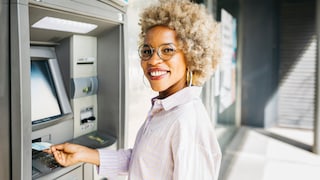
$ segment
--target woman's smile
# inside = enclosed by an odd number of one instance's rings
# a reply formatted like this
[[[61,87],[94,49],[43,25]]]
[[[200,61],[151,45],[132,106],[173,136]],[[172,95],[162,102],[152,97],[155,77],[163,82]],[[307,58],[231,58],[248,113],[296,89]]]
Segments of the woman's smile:
[[[159,80],[166,77],[168,74],[169,76],[169,73],[170,71],[164,69],[158,68],[149,68],[148,73],[149,75],[151,80]]]

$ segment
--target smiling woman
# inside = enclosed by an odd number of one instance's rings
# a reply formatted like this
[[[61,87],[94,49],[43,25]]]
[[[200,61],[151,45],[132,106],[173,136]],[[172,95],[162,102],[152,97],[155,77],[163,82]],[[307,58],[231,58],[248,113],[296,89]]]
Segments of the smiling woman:
[[[174,0],[169,3],[164,3],[160,6],[151,6],[144,11],[140,22],[141,27],[140,44],[144,44],[146,34],[148,30],[157,25],[164,25],[176,32],[178,48],[182,50],[187,60],[188,69],[193,73],[193,85],[201,86],[212,74],[218,63],[221,55],[219,25],[208,12],[203,5],[190,6],[191,2],[186,1],[182,3],[178,1]]]
[[[217,24],[207,12],[204,6],[192,3],[186,0],[161,0],[156,4],[151,6],[143,11],[140,21],[141,29],[139,52],[141,60],[141,67],[153,90],[160,94],[152,99],[152,106],[144,123],[137,134],[135,144],[132,149],[122,149],[118,150],[102,149],[95,150],[72,144],[53,145],[48,152],[53,153],[58,162],[64,165],[70,165],[79,162],[89,162],[97,165],[99,174],[106,176],[110,179],[114,179],[119,174],[128,173],[128,179],[134,180],[147,179],[159,180],[168,179],[186,180],[203,179],[217,180],[219,172],[221,159],[221,151],[216,137],[214,128],[203,104],[200,97],[201,91],[201,86],[213,71],[217,63],[220,52],[217,39]]]
[[[161,99],[169,96],[180,90],[186,86],[186,74],[187,70],[185,57],[182,51],[176,51],[175,48],[176,44],[178,44],[176,32],[165,26],[156,26],[148,30],[145,37],[144,46],[149,45],[147,46],[157,47],[157,53],[150,54],[148,59],[146,60],[142,57],[141,65],[144,71],[145,76],[147,77],[153,90],[159,92],[159,98]],[[159,51],[163,46],[170,44],[172,49],[173,47],[175,51],[167,50],[164,52],[169,51],[170,57],[168,54],[164,60],[163,55],[159,55]],[[168,46],[167,49],[171,49]]]

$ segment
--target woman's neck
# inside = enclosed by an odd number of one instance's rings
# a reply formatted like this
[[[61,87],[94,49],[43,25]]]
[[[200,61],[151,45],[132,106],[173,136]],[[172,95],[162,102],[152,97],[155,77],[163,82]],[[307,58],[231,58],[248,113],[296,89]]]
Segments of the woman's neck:
[[[159,93],[158,97],[156,98],[160,99],[163,99],[177,92],[186,87],[188,86],[186,85],[185,81],[181,82],[180,82],[170,87],[164,91],[160,92]]]

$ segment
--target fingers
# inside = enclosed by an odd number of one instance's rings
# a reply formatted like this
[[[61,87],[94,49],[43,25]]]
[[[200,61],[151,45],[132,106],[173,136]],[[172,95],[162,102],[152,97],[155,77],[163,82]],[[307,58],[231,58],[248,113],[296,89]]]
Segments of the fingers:
[[[54,145],[50,146],[48,149],[45,149],[42,151],[50,154],[53,154],[53,152],[59,150],[63,150],[63,148],[59,145]]]
[[[43,152],[45,152],[51,154],[52,154],[52,152],[50,148],[48,149],[43,150]]]
[[[51,146],[50,148],[52,151],[61,150],[63,151],[65,149],[66,143],[62,144],[59,144]]]
[[[56,144],[58,145],[53,145],[49,147],[51,148],[44,150],[43,151],[50,154],[54,154],[54,152],[59,151],[66,151],[65,146],[65,144]]]
[[[60,164],[64,166],[66,165],[65,163],[65,159],[63,155],[64,151],[64,144],[56,144],[58,145],[53,145],[48,149],[43,150],[43,152],[45,152],[53,155],[56,161]]]
[[[53,154],[56,160],[61,164],[63,161],[63,159],[62,152],[58,151],[54,151]]]
[[[81,151],[84,147],[79,145],[67,143],[62,144],[53,145],[48,149],[43,151],[52,154],[57,162],[61,165],[63,166],[67,166],[72,165],[79,162],[78,158]]]
[[[75,161],[73,157],[75,152],[74,153],[72,149],[77,146],[76,145],[67,143],[62,144],[52,145],[48,151],[46,152],[52,153],[55,159],[60,165],[65,166],[73,165]]]

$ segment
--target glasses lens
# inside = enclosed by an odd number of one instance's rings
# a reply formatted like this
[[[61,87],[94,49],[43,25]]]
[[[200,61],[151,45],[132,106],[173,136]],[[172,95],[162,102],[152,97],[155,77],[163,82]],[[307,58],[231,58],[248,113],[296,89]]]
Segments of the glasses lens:
[[[147,60],[151,58],[153,53],[153,49],[148,45],[143,45],[139,47],[139,55],[142,60]]]
[[[158,55],[159,55],[161,59],[165,60],[169,60],[176,52],[176,49],[174,45],[172,44],[163,44],[165,45],[161,45],[158,50]]]

